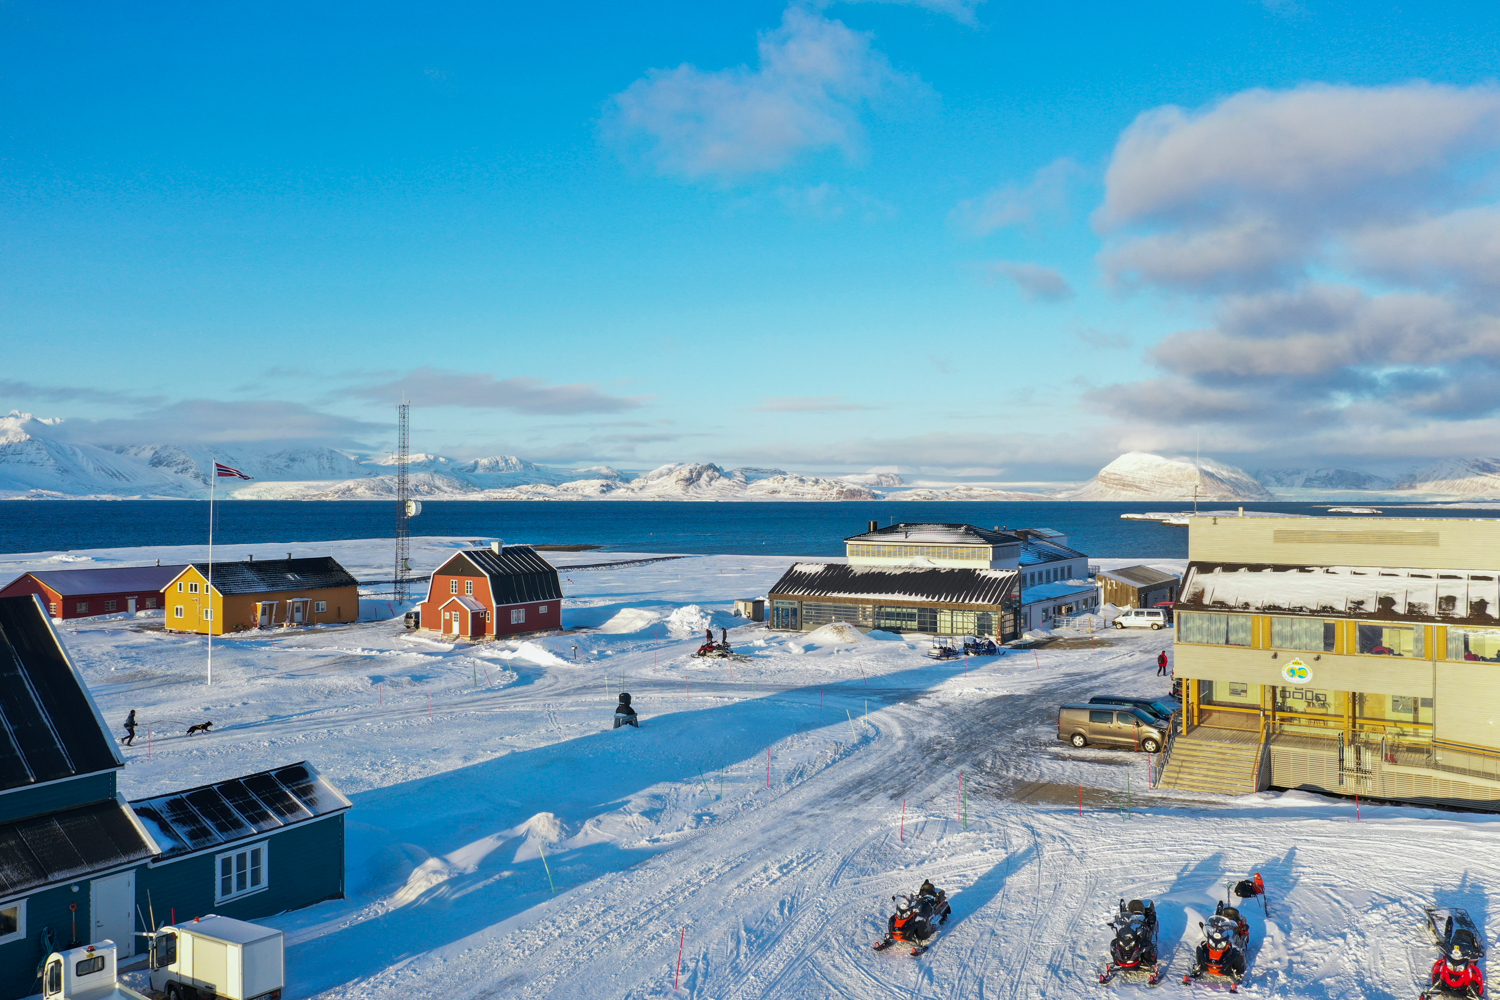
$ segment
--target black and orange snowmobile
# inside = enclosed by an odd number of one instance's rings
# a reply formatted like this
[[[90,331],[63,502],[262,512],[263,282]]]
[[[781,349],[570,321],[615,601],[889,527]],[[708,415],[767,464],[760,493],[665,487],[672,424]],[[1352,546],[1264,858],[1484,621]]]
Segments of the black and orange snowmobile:
[[[1424,1000],[1434,997],[1466,998],[1473,1000],[1486,996],[1484,977],[1479,963],[1485,952],[1481,934],[1465,909],[1454,907],[1425,907],[1428,930],[1441,953],[1431,970],[1428,987],[1418,995]]]
[[[885,950],[898,941],[911,944],[910,954],[915,957],[926,951],[951,913],[946,891],[935,888],[931,883],[925,881],[916,894],[892,896],[892,900],[897,902],[896,912],[889,917],[887,937],[873,945],[875,951]]]
[[[1155,904],[1149,900],[1131,900],[1128,904],[1121,898],[1118,912],[1107,926],[1116,933],[1110,945],[1110,956],[1098,979],[1101,984],[1108,984],[1118,975],[1138,977],[1143,974],[1149,987],[1159,983],[1163,973],[1158,956],[1158,924]]]
[[[1246,954],[1249,942],[1249,926],[1237,907],[1221,901],[1216,904],[1215,914],[1199,924],[1204,933],[1204,939],[1196,948],[1194,966],[1182,979],[1184,986],[1202,978],[1228,980],[1230,993],[1235,993],[1246,972]]]

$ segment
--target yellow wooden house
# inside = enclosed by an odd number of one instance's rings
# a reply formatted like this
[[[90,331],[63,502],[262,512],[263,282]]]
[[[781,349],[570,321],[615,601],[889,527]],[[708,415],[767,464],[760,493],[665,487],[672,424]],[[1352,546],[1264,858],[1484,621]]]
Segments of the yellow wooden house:
[[[358,581],[331,556],[294,559],[187,564],[163,589],[167,630],[219,634],[260,628],[353,622],[359,617]]]

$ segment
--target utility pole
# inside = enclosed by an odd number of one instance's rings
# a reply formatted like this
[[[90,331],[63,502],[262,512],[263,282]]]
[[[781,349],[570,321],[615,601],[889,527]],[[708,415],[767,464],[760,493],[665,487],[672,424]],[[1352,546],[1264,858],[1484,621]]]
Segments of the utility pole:
[[[409,571],[409,523],[412,513],[409,495],[409,416],[410,404],[404,401],[398,407],[398,439],[396,459],[396,484],[397,502],[396,547],[393,580],[395,602],[408,600],[408,588],[406,576]]]

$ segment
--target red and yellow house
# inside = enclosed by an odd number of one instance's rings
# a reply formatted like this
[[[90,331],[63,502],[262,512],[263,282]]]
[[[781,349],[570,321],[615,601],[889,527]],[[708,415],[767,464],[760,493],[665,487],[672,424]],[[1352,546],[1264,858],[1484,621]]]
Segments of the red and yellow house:
[[[560,628],[562,592],[556,569],[530,546],[493,544],[490,548],[465,550],[455,554],[433,573],[427,598],[419,607],[421,628],[457,637],[472,638],[505,636]]]

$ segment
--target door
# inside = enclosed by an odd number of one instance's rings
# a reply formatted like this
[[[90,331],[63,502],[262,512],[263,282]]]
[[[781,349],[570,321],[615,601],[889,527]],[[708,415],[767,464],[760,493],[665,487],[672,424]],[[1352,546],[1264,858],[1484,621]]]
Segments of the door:
[[[1109,745],[1114,742],[1115,736],[1113,724],[1114,712],[1105,710],[1088,710],[1088,720],[1087,735],[1090,743]]]
[[[129,597],[126,601],[127,606],[126,611],[131,614],[136,613],[137,607],[137,599],[134,597]]]
[[[124,958],[133,955],[135,944],[135,902],[134,871],[91,881],[90,913],[93,924],[89,944],[108,939],[114,941],[117,947],[117,957]]]
[[[302,601],[294,601],[290,603],[290,609],[293,623],[299,624],[303,622],[304,618],[304,610],[307,602]]]
[[[263,602],[259,604],[259,626],[263,628],[270,627],[273,623],[275,602]]]

